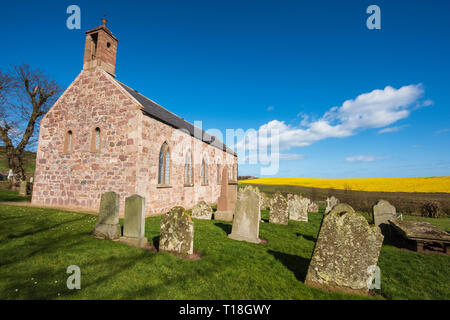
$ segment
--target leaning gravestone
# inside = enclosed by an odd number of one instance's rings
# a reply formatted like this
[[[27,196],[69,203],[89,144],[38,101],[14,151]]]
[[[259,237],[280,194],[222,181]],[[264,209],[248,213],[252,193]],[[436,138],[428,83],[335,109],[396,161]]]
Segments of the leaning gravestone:
[[[288,205],[289,219],[297,221],[301,221],[308,222],[308,209],[310,202],[311,201],[307,198],[302,197],[298,195],[293,195],[288,201]]]
[[[176,206],[171,209],[164,217],[161,221],[160,228],[160,233],[159,250],[168,252],[177,253],[185,256],[192,255],[193,253],[194,225],[189,215],[186,213],[184,208],[180,206]]]
[[[332,197],[326,199],[327,205],[325,210],[325,214],[326,213],[330,212],[333,207],[339,203],[339,200],[333,196],[330,196]]]
[[[351,293],[367,294],[369,289],[368,285],[375,272],[378,259],[383,240],[383,236],[379,228],[373,225],[369,225],[367,221],[362,215],[355,213],[351,206],[344,204],[338,204],[324,217],[306,277],[305,284],[327,290]]]
[[[100,238],[109,239],[107,240],[119,239],[121,235],[121,229],[119,223],[119,195],[114,192],[109,192],[102,194],[101,199],[100,206],[98,223],[94,227],[93,235]]]
[[[146,237],[144,236],[145,232],[145,198],[138,195],[133,195],[126,198],[125,201],[125,206],[124,229],[123,235],[120,239],[120,241],[131,245],[139,247],[143,247],[147,245],[148,241]]]
[[[277,192],[271,200],[269,220],[270,223],[287,225],[289,216],[287,199],[279,192]]]
[[[319,207],[316,202],[311,201],[311,203],[310,203],[308,208],[308,212],[314,213],[318,213],[319,211]]]
[[[201,201],[192,208],[191,213],[191,217],[194,218],[200,219],[211,220],[212,216],[212,209],[205,201]]]
[[[374,223],[376,226],[380,226],[380,224],[389,224],[388,220],[391,220],[396,219],[396,208],[387,201],[385,200],[379,200],[375,206],[373,206],[373,213]]]
[[[260,209],[259,195],[250,189],[247,189],[242,192],[240,191],[234,212],[234,216],[231,235],[230,233],[228,237],[235,240],[244,241],[255,243],[260,243],[259,235]]]

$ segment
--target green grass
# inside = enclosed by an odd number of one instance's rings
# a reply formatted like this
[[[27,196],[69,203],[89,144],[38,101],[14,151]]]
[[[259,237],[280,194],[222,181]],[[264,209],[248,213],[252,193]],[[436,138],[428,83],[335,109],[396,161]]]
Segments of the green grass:
[[[98,216],[48,209],[0,205],[0,299],[354,299],[369,298],[337,293],[329,293],[305,286],[303,283],[323,214],[309,214],[309,223],[290,221],[287,227],[261,222],[260,237],[268,240],[268,244],[260,245],[236,241],[226,238],[231,229],[231,223],[211,220],[194,220],[195,228],[194,249],[202,254],[202,260],[190,261],[177,258],[167,253],[156,253],[135,248],[116,242],[97,239],[90,236]],[[391,246],[383,246],[379,260],[382,276],[380,298],[399,299],[450,299],[450,257],[436,254],[422,254],[403,251]],[[69,265],[78,265],[81,269],[81,290],[69,290],[66,286],[67,277],[66,270]],[[160,217],[146,218],[146,237],[151,241],[158,241]],[[268,219],[268,211],[262,211],[262,219]]]
[[[27,201],[31,201],[31,195],[24,196],[20,196],[19,197],[18,192],[9,190],[0,190],[0,202],[16,202]]]

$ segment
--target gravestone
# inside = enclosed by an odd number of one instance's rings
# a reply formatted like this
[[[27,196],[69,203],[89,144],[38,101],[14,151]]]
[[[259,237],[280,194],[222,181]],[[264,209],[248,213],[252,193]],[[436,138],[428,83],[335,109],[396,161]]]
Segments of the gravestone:
[[[126,198],[125,201],[125,205],[124,228],[123,235],[120,239],[120,241],[131,245],[139,247],[143,247],[147,245],[148,241],[146,237],[144,236],[145,232],[145,198],[138,195],[133,195]]]
[[[319,211],[319,206],[314,202],[312,200],[308,208],[308,212],[313,213],[318,213]]]
[[[171,209],[164,217],[161,221],[160,226],[160,231],[159,250],[169,252],[180,254],[184,256],[193,255],[194,225],[189,215],[186,213],[184,208],[180,206],[176,206]]]
[[[259,235],[260,209],[259,195],[250,189],[247,189],[240,192],[238,198],[234,212],[234,216],[231,235],[230,233],[228,237],[235,240],[244,241],[255,243],[260,243]]]
[[[13,178],[13,173],[12,169],[10,169],[8,174],[7,179],[9,180]]]
[[[221,191],[220,195],[218,199],[217,207],[217,211],[215,213],[214,218],[215,220],[232,221],[233,219],[233,211],[236,203],[237,197],[237,183],[230,183],[228,179],[229,178],[227,165],[225,166],[222,173],[221,187]]]
[[[200,219],[211,220],[212,216],[212,209],[205,201],[201,201],[192,208],[191,213],[191,217],[194,218]]]
[[[269,220],[270,223],[286,225],[288,224],[289,213],[288,212],[288,203],[286,198],[282,196],[281,192],[277,192],[271,200]]]
[[[379,228],[373,225],[369,225],[367,221],[362,215],[355,213],[351,206],[344,204],[338,204],[326,215],[324,216],[307,274],[305,284],[315,287],[331,291],[338,291],[350,293],[367,294],[369,289],[368,285],[375,272],[378,259],[383,240],[383,236]]]
[[[330,197],[326,199],[327,205],[325,210],[325,214],[326,213],[330,212],[333,207],[339,203],[339,200],[333,196]]]
[[[28,184],[27,181],[22,181],[20,182],[19,195],[22,196],[26,196],[27,194],[27,188]]]
[[[379,200],[376,205],[373,206],[373,215],[374,223],[376,226],[380,226],[382,224],[389,224],[388,220],[391,220],[396,219],[396,208],[387,201],[385,200]]]
[[[293,195],[288,201],[288,205],[289,219],[297,221],[301,221],[308,222],[308,208],[310,203],[310,199],[302,197],[298,195]]]
[[[264,210],[268,210],[266,209],[270,208],[270,199],[265,192],[261,192],[261,202],[260,200],[261,205],[261,209]]]
[[[119,223],[119,195],[114,192],[109,192],[102,194],[100,205],[98,222],[94,228],[93,235],[100,238],[111,240],[115,239],[119,239],[121,235],[121,229]]]

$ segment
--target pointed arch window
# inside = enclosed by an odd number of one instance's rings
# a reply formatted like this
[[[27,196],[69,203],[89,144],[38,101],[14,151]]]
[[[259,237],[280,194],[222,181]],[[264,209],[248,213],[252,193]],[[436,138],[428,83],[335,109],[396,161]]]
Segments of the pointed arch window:
[[[163,185],[168,185],[170,182],[170,150],[168,145],[165,141],[161,147],[159,156],[158,177],[158,184]]]
[[[185,184],[186,186],[190,186],[193,185],[193,176],[192,159],[192,155],[190,150],[188,150],[186,154],[185,161]]]
[[[207,173],[207,164],[205,159],[203,158],[202,162],[201,173],[201,183],[202,185],[206,185],[208,184]]]
[[[101,129],[98,127],[97,127],[93,130],[92,134],[91,143],[91,152],[100,152],[101,140]]]
[[[67,154],[71,153],[72,152],[73,144],[73,134],[71,130],[70,130],[66,132],[64,144],[64,153]]]

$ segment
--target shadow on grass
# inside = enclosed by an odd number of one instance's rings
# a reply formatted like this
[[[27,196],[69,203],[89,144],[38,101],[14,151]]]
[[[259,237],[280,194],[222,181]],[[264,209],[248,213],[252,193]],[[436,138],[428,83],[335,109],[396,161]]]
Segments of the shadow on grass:
[[[310,261],[309,259],[306,259],[299,256],[284,253],[271,250],[266,251],[275,257],[279,261],[287,268],[294,273],[297,280],[304,282],[306,277],[307,271]]]
[[[297,237],[302,237],[306,240],[316,242],[317,238],[316,240],[316,237],[311,236],[307,235],[303,235],[303,234],[296,232],[298,233],[295,233]]]
[[[156,250],[158,251],[159,249],[160,236],[159,235],[154,237],[153,236],[152,241],[153,245]]]
[[[219,223],[218,221],[218,223],[214,223],[214,225],[222,229],[227,235],[231,233],[232,227],[230,224]]]

